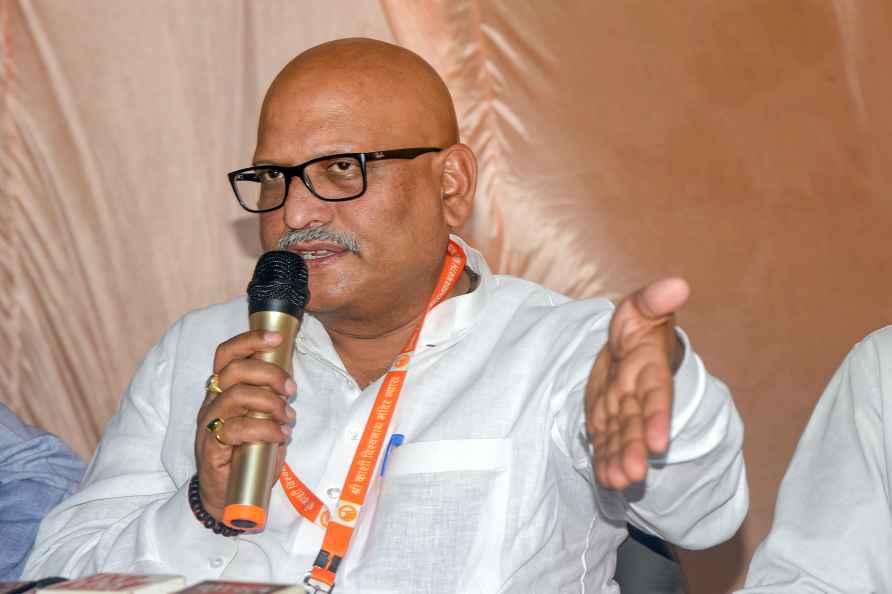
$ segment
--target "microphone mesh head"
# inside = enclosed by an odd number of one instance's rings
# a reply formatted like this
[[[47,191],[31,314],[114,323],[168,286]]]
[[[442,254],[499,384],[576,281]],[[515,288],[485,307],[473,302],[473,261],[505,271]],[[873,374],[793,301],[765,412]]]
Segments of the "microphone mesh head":
[[[258,311],[280,311],[297,317],[301,315],[308,298],[308,270],[301,256],[293,252],[277,250],[264,253],[258,261],[251,281],[248,286],[249,313],[253,314]]]

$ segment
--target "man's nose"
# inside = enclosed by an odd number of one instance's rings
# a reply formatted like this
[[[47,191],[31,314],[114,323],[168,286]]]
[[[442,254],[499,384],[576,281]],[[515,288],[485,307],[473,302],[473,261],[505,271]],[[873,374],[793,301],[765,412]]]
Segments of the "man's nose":
[[[298,177],[293,177],[290,183],[286,200],[283,207],[285,223],[290,229],[298,229],[323,225],[330,223],[333,217],[335,203],[322,200],[311,193],[302,179]]]

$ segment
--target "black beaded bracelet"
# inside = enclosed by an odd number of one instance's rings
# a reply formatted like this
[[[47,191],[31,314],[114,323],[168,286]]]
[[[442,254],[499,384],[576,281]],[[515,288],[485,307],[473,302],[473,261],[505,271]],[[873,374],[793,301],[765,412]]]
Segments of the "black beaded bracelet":
[[[200,488],[197,472],[191,479],[189,485],[188,496],[190,507],[196,519],[208,529],[212,530],[215,534],[219,534],[225,537],[230,537],[242,534],[245,530],[234,529],[214,519],[203,506],[200,495]]]

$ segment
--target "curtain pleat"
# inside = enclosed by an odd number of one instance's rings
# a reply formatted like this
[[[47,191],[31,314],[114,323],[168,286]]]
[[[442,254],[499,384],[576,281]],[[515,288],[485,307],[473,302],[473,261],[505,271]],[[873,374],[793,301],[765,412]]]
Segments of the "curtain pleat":
[[[25,419],[63,437],[88,459],[136,365],[169,325],[188,310],[243,294],[260,249],[255,220],[240,210],[229,189],[224,173],[251,162],[261,98],[273,76],[289,59],[307,47],[341,36],[368,36],[392,40],[387,24],[378,5],[340,0],[323,4],[285,1],[209,0],[123,3],[94,0],[2,1],[3,78],[0,87],[0,122],[3,137],[0,224],[0,273],[3,283],[0,319],[0,399]]]
[[[870,330],[892,322],[892,257],[888,237],[892,222],[892,80],[889,76],[891,8],[887,1],[740,1],[523,3],[510,0],[460,0],[425,2],[381,0],[396,38],[434,63],[454,93],[464,138],[482,159],[476,215],[466,231],[500,272],[520,275],[571,295],[618,298],[658,276],[681,275],[690,281],[694,294],[679,318],[711,371],[729,384],[747,428],[746,450],[752,507],[738,538],[708,551],[682,554],[690,593],[730,592],[741,583],[751,554],[769,530],[778,485],[816,398],[850,346]]]

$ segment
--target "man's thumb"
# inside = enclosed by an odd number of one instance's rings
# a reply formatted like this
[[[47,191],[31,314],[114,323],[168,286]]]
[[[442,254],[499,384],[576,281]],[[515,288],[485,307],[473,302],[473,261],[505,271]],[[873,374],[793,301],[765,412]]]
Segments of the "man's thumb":
[[[690,294],[690,287],[684,279],[677,277],[670,277],[653,282],[635,294],[635,304],[640,313],[648,318],[657,319],[672,314],[685,304]]]

